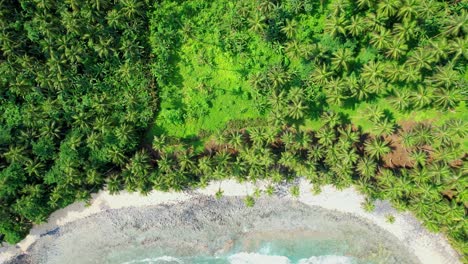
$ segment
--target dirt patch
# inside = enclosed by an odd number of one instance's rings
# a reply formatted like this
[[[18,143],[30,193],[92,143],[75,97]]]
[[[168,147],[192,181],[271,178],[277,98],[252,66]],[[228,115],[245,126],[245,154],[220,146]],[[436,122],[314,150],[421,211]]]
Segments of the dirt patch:
[[[411,152],[406,148],[404,147],[398,134],[394,134],[385,138],[387,142],[390,142],[390,146],[393,151],[383,157],[383,162],[384,160],[385,167],[392,168],[396,168],[407,167],[409,168],[414,166],[414,163],[411,158],[410,155]]]

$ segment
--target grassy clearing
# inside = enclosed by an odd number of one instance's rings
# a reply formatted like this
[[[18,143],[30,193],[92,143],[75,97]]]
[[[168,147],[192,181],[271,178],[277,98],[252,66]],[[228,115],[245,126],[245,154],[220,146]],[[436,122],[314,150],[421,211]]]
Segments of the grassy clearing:
[[[223,52],[217,47],[207,44],[190,42],[183,45],[180,56],[181,60],[174,66],[179,69],[180,77],[178,83],[172,83],[180,93],[178,100],[161,100],[161,112],[156,121],[156,126],[152,133],[157,134],[164,132],[168,135],[183,138],[197,136],[202,130],[213,131],[223,128],[228,121],[234,119],[245,119],[262,117],[255,107],[252,91],[243,74],[243,67],[238,63],[237,59]],[[186,113],[182,122],[168,122],[164,115],[181,105],[185,107]],[[174,87],[163,87],[163,89],[173,90]],[[199,50],[194,49],[198,46]]]

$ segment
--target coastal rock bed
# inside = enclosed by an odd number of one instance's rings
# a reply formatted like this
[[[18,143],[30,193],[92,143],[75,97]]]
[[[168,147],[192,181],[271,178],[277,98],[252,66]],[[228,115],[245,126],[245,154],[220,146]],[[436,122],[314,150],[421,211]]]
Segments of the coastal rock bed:
[[[289,198],[265,197],[258,199],[252,208],[246,207],[241,197],[224,197],[219,200],[209,196],[200,195],[186,202],[105,211],[67,224],[42,235],[29,249],[26,254],[16,257],[11,263],[53,264],[58,263],[82,264],[93,263],[119,263],[165,255],[180,257],[198,255],[218,255],[227,254],[239,248],[255,251],[261,241],[273,239],[288,240],[297,240],[344,241],[348,248],[341,249],[345,255],[365,260],[372,258],[385,259],[385,263],[420,263],[412,253],[408,252],[394,236],[368,221],[352,215],[307,205]]]

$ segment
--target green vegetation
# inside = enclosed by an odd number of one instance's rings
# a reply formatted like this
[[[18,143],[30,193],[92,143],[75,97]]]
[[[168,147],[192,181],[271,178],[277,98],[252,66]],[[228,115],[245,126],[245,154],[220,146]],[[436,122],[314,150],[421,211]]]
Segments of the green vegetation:
[[[44,222],[52,211],[65,206],[77,200],[87,200],[92,192],[98,191],[114,175],[120,175],[128,160],[139,147],[142,136],[152,122],[156,108],[156,90],[154,80],[147,65],[150,60],[149,46],[143,33],[149,28],[145,10],[149,7],[145,3],[125,0],[116,5],[106,1],[96,1],[85,3],[81,1],[0,1],[0,147],[0,237],[11,243],[18,241],[27,234],[32,223]]]
[[[0,233],[7,242],[15,243],[25,235],[32,223],[44,221],[51,212],[76,200],[88,200],[90,193],[104,187],[114,194],[123,189],[145,193],[153,190],[181,190],[232,177],[240,181],[267,180],[270,184],[265,193],[274,194],[276,184],[303,176],[312,182],[317,193],[324,184],[332,184],[340,188],[354,186],[369,196],[362,207],[372,211],[374,199],[388,199],[398,209],[412,211],[430,230],[444,232],[461,254],[468,254],[466,213],[468,206],[467,156],[468,146],[467,76],[468,4],[464,1],[406,0],[356,0],[311,1],[283,0],[157,1],[119,0],[112,4],[104,1],[58,3],[51,0],[40,1],[0,2],[0,112]],[[244,199],[247,206],[253,206],[258,191]],[[292,197],[300,195],[298,186],[291,186]],[[221,187],[215,197],[223,195]]]

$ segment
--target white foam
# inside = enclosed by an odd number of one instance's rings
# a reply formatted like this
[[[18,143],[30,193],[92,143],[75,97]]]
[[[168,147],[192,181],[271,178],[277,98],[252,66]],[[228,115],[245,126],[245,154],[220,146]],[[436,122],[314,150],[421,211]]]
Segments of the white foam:
[[[287,257],[283,256],[267,255],[256,253],[250,253],[242,252],[233,255],[229,257],[228,258],[229,263],[234,264],[287,264],[291,264],[290,260]]]
[[[135,260],[127,262],[121,263],[124,264],[135,264],[139,263],[144,264],[157,264],[163,262],[174,262],[179,264],[183,264],[183,261],[174,257],[168,256],[161,256],[163,257],[152,258],[148,258],[139,260]]]
[[[327,255],[323,256],[313,256],[307,259],[303,259],[299,260],[298,264],[351,264],[354,262],[352,258],[343,256]]]

